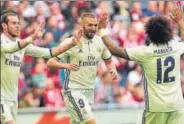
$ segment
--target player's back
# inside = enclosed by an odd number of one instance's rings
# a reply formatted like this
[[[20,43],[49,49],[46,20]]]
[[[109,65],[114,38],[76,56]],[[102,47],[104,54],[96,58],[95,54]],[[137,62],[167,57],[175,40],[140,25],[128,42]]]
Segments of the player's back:
[[[133,60],[141,64],[143,68],[144,79],[145,97],[145,101],[146,105],[145,107],[147,111],[156,112],[166,112],[179,110],[183,101],[181,86],[180,75],[180,57],[183,52],[184,54],[184,43],[178,42],[173,40],[171,41],[170,41],[168,45],[157,45],[151,44],[148,46],[143,46],[136,48],[130,49],[126,49],[130,60]]]
[[[178,42],[174,41],[170,41],[168,45],[159,45],[159,46],[151,44],[147,49],[148,49],[147,57],[146,61],[142,64],[145,77],[145,96],[147,97],[146,102],[147,106],[146,106],[149,111],[160,112],[165,112],[178,110],[180,109],[180,105],[183,100],[182,95],[181,85],[180,76],[180,58],[181,54],[179,49],[178,49],[177,45],[179,45]]]

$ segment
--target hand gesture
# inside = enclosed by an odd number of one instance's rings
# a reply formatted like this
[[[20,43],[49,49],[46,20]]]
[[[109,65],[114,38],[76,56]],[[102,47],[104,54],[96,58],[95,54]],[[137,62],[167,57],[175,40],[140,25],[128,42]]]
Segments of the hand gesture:
[[[175,5],[172,13],[170,16],[172,19],[178,23],[179,21],[183,20],[183,13],[181,7],[177,5]]]
[[[35,40],[41,38],[44,32],[45,22],[40,22],[35,31],[33,35],[32,36],[33,40]]]
[[[116,70],[115,69],[111,69],[110,71],[109,69],[109,72],[111,76],[112,80],[116,80],[118,76],[118,74]]]
[[[76,71],[80,68],[79,67],[77,64],[66,64],[66,69],[73,70],[71,71]]]
[[[108,22],[109,16],[109,14],[107,13],[103,13],[103,14],[100,18],[99,22],[98,29],[106,28]]]
[[[74,46],[77,45],[79,46],[82,45],[80,41],[81,38],[83,34],[83,30],[82,29],[76,34],[74,34],[72,41],[72,43]]]

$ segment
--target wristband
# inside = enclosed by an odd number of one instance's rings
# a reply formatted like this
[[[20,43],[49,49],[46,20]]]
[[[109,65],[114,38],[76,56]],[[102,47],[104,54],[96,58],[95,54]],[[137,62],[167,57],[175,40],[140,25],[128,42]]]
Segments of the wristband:
[[[26,37],[26,42],[27,44],[31,44],[33,41],[32,37],[28,37],[27,39]]]
[[[99,35],[102,37],[109,34],[109,31],[107,29],[103,28],[99,30]]]

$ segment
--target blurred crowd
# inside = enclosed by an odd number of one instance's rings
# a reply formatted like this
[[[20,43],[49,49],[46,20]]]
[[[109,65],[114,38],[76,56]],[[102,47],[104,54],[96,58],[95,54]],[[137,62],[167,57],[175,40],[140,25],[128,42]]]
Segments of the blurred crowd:
[[[93,12],[99,17],[102,13],[107,12],[110,14],[110,19],[108,28],[112,38],[117,45],[127,48],[134,47],[144,44],[148,46],[149,42],[144,31],[144,25],[151,16],[158,15],[169,16],[174,4],[168,1],[152,1],[142,0],[142,2],[130,2],[128,3],[124,1],[59,1],[55,2],[49,1],[11,1],[1,2],[1,9],[12,9],[16,11],[20,17],[21,31],[21,38],[24,38],[33,33],[39,21],[46,20],[45,32],[43,38],[33,43],[38,46],[49,48],[56,46],[65,38],[71,36],[79,27],[80,15],[84,12]],[[64,81],[64,70],[52,70],[47,68],[46,63],[46,59],[39,58],[37,59],[32,57],[26,56],[22,65],[19,81],[19,108],[36,107],[63,107],[65,106],[61,95],[62,85]],[[130,104],[135,105],[144,103],[144,96],[142,72],[140,65],[133,62],[129,62],[120,58],[113,57],[113,61],[116,66],[119,73],[118,79],[114,81],[110,80],[108,73],[103,61],[100,62],[95,83],[95,104],[101,104],[116,103],[122,105]],[[180,41],[180,33],[177,26],[173,21],[172,24],[174,39]],[[184,93],[184,57],[181,58],[181,69],[182,75],[181,80]],[[183,8],[184,2],[178,2]]]

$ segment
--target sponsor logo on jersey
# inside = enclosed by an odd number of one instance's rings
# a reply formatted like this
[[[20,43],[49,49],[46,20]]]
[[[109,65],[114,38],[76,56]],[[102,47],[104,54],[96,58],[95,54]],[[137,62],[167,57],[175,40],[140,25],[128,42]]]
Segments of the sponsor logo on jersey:
[[[5,62],[5,64],[10,66],[19,67],[21,66],[21,62],[17,61],[13,61],[9,59],[6,59]]]
[[[11,58],[6,58],[5,60],[5,64],[10,66],[19,67],[21,66],[21,61],[19,56],[15,55],[13,56],[13,60],[9,59]]]
[[[79,53],[83,53],[82,48],[78,47],[77,52]]]
[[[79,66],[97,66],[99,62],[100,61],[79,61]]]
[[[90,55],[89,57],[88,55],[88,61],[79,61],[79,66],[97,66],[99,62],[100,61],[95,60],[95,56]]]

